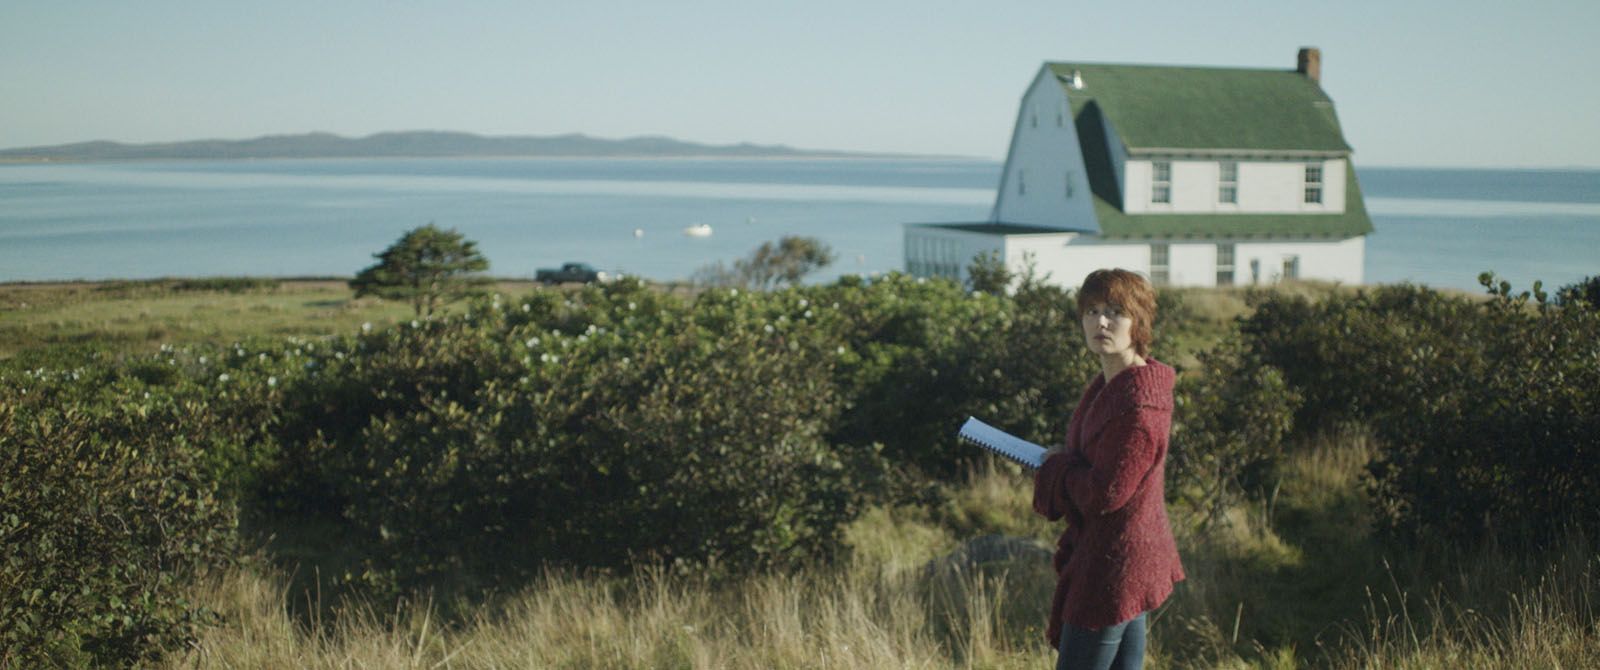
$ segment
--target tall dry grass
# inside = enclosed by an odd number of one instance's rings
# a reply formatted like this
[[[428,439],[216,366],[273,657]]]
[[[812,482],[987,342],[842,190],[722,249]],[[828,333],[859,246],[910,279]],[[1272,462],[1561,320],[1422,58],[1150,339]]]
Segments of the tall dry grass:
[[[300,624],[287,613],[285,579],[239,570],[211,582],[196,595],[229,615],[227,625],[212,630],[193,647],[169,658],[169,667],[278,668],[852,668],[1045,667],[1052,659],[1039,641],[1022,637],[1041,605],[1030,597],[1018,607],[1009,601],[1020,593],[1047,593],[1049,575],[1030,569],[1016,573],[980,571],[929,577],[915,570],[889,580],[859,564],[787,574],[761,575],[722,585],[656,571],[616,579],[550,573],[522,593],[487,604],[467,620],[441,626],[428,603],[415,603],[387,613],[350,605],[327,623]]]
[[[1026,559],[961,569],[932,569],[929,565],[975,535],[999,533],[1041,541],[1054,531],[1029,517],[1027,477],[999,468],[978,473],[941,507],[873,509],[848,530],[851,558],[790,573],[761,574],[724,582],[657,570],[622,576],[549,573],[521,591],[471,606],[436,607],[424,601],[384,609],[354,601],[298,609],[284,574],[260,567],[232,572],[206,583],[195,596],[228,616],[226,624],[207,631],[194,647],[169,656],[169,668],[1042,668],[1054,662],[1040,632],[1054,579],[1045,560]],[[1189,579],[1152,619],[1148,668],[1600,668],[1600,630],[1594,604],[1600,589],[1592,540],[1576,530],[1559,550],[1534,556],[1501,546],[1468,551],[1386,545],[1374,538],[1366,522],[1361,476],[1373,446],[1358,432],[1300,446],[1283,469],[1275,497],[1230,510],[1221,524],[1179,536]],[[291,609],[326,613],[320,620],[298,621]],[[436,614],[444,610],[473,612],[447,623]]]

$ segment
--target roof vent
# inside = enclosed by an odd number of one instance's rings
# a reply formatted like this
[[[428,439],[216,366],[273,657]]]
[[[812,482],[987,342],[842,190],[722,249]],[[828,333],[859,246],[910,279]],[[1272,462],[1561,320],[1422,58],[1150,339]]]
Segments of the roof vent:
[[[1080,71],[1075,69],[1067,79],[1069,86],[1075,90],[1080,90],[1084,88],[1084,83]]]

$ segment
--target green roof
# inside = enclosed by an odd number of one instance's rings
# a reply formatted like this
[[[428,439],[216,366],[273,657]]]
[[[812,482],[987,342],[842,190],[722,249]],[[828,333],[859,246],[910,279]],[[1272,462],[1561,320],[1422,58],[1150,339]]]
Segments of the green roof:
[[[1337,153],[1349,155],[1329,100],[1316,83],[1295,71],[1049,63],[1050,69],[1066,79],[1076,70],[1085,86],[1078,90],[1063,82],[1072,110],[1101,236],[1116,238],[1346,237],[1369,234],[1373,229],[1352,164],[1347,160],[1344,212],[1325,214],[1291,213],[1125,213],[1120,206],[1123,201],[1103,126],[1107,117],[1130,150],[1159,148],[1242,153],[1253,151]]]
[[[1110,202],[1099,192],[1095,192],[1094,205],[1102,236],[1108,238],[1217,238],[1292,237],[1344,238],[1372,233],[1373,227],[1365,208],[1355,171],[1346,161],[1345,210],[1341,213],[1319,214],[1292,213],[1284,214],[1178,213],[1144,214],[1127,214]]]
[[[1083,63],[1048,63],[1065,90],[1075,118],[1094,107],[1109,120],[1129,150],[1290,151],[1347,153],[1352,150],[1344,141],[1331,101],[1316,82],[1294,70],[1122,65]],[[1076,71],[1084,87],[1073,88],[1070,81]]]

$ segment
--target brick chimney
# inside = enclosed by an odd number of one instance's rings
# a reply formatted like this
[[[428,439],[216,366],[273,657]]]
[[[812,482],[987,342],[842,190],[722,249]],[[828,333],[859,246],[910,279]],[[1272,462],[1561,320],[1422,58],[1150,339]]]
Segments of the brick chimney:
[[[1321,58],[1320,49],[1313,47],[1304,47],[1299,50],[1297,58],[1297,71],[1309,78],[1314,82],[1320,83]]]

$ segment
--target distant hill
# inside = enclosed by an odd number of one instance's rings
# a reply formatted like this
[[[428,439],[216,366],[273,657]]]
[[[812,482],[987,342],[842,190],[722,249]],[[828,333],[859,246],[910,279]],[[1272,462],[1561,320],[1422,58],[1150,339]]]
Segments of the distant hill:
[[[33,160],[88,161],[112,160],[413,157],[873,157],[888,157],[892,155],[804,150],[778,145],[705,145],[656,136],[608,140],[579,134],[551,136],[483,136],[460,132],[414,131],[381,133],[359,138],[348,138],[327,133],[267,136],[248,140],[203,140],[166,143],[132,144],[104,141],[0,150],[0,160],[22,161]]]

